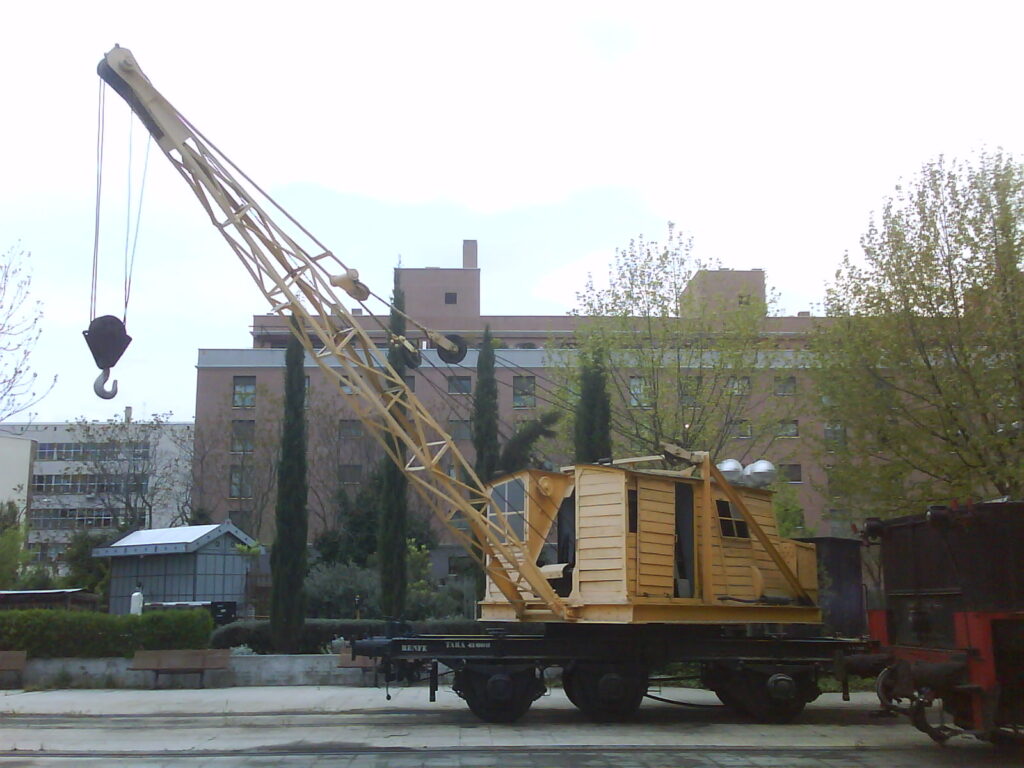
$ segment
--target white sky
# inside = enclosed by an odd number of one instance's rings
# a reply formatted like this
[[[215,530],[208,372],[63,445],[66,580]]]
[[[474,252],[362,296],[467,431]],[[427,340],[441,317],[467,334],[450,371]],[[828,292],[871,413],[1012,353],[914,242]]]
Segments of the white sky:
[[[44,333],[32,363],[42,377],[59,376],[56,388],[33,412],[41,421],[110,417],[131,404],[137,416],[170,411],[181,421],[193,418],[197,348],[250,347],[250,316],[267,308],[180,178],[154,146],[150,157],[127,326],[135,340],[115,371],[122,394],[103,402],[91,392],[96,370],[80,332],[87,327],[96,179],[97,61],[116,43],[130,48],[156,87],[198,128],[383,295],[400,254],[404,266],[460,266],[462,239],[478,239],[486,314],[560,314],[569,310],[589,271],[602,276],[613,251],[638,235],[660,240],[669,220],[694,238],[696,254],[736,269],[764,268],[786,314],[817,307],[844,251],[855,252],[870,215],[898,182],[941,153],[962,157],[986,146],[1021,153],[1020,44],[1024,4],[1009,2],[630,2],[286,2],[45,2],[5,4],[0,46],[5,117],[1,122],[0,250],[19,244],[32,253],[33,293],[45,306]],[[99,313],[121,315],[127,191],[128,113],[120,98],[108,91]],[[132,136],[136,196],[146,143],[139,125]]]

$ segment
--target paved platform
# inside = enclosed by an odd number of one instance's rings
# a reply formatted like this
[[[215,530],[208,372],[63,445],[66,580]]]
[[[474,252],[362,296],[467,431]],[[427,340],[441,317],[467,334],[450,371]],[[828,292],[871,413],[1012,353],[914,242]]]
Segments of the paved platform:
[[[0,714],[30,714],[139,715],[168,713],[183,714],[218,714],[386,712],[390,710],[466,710],[466,704],[446,686],[437,691],[437,702],[430,702],[428,688],[424,685],[383,688],[338,686],[256,686],[212,689],[184,688],[153,690],[125,689],[65,689],[34,691],[14,690],[0,691]],[[823,709],[867,713],[877,709],[877,699],[873,693],[860,692],[851,694],[851,702],[842,702],[840,694],[824,694],[808,706],[805,714]],[[698,689],[652,688],[651,692],[662,697],[683,700],[701,706],[717,706],[720,702],[712,692]],[[576,711],[559,688],[554,688],[532,706],[531,713],[547,709]],[[672,707],[649,700],[644,703],[644,709]]]
[[[139,766],[202,765],[219,766],[270,765],[420,768],[453,765],[477,766],[516,765],[568,768],[580,765],[672,768],[714,766],[795,766],[929,768],[940,766],[1002,766],[1008,764],[987,745],[968,738],[955,740],[945,747],[936,745],[902,719],[874,717],[878,705],[872,693],[856,693],[848,703],[837,694],[824,694],[791,725],[765,725],[750,722],[719,705],[711,691],[659,688],[652,693],[696,705],[686,708],[647,699],[634,721],[604,725],[588,721],[557,688],[541,698],[521,720],[512,724],[481,723],[449,688],[440,689],[437,702],[429,702],[426,686],[390,688],[390,701],[384,689],[331,686],[284,686],[219,689],[0,691],[0,765],[47,766],[80,765],[91,759]]]

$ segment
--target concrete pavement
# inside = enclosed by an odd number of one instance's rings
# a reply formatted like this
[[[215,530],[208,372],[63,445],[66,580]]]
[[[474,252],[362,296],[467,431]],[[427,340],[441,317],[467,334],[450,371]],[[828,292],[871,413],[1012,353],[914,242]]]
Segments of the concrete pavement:
[[[855,693],[851,702],[842,702],[838,694],[826,694],[810,705],[798,722],[782,726],[750,723],[720,706],[712,692],[688,689],[662,689],[655,693],[666,698],[683,700],[702,706],[685,708],[647,700],[635,721],[617,724],[592,724],[570,704],[559,688],[537,701],[523,719],[512,725],[495,725],[478,721],[450,689],[440,689],[437,702],[430,703],[424,686],[392,688],[389,702],[383,689],[339,687],[280,686],[219,689],[6,691],[0,698],[0,749],[63,750],[89,743],[101,747],[90,734],[98,723],[130,730],[133,722],[152,728],[153,721],[166,724],[147,736],[151,750],[180,749],[183,733],[212,748],[266,749],[283,741],[310,743],[347,743],[412,748],[484,746],[648,746],[817,747],[822,748],[915,747],[929,740],[904,721],[872,717],[876,701],[871,694]],[[109,732],[101,738],[108,747],[112,738]]]

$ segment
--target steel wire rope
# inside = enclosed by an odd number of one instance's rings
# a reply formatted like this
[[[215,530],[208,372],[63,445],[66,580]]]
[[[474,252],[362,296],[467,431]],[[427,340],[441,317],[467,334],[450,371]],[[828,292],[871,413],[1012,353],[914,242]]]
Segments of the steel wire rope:
[[[422,380],[439,395],[452,403],[460,403],[459,409],[452,408],[450,412],[454,412],[460,415],[466,415],[460,412],[463,407],[471,408],[475,402],[475,396],[471,391],[464,395],[459,394],[457,400],[455,394],[442,389],[440,385],[425,375]],[[442,368],[432,360],[421,357],[421,361],[426,361],[432,370],[442,375],[453,367],[466,371],[473,371],[466,366],[447,364],[448,368]],[[524,524],[539,535],[540,531],[535,524],[526,521],[525,510],[524,513]],[[445,435],[455,443],[455,440],[449,432]],[[484,485],[489,484],[486,479],[480,478]],[[537,501],[536,497],[530,496],[531,500]],[[461,403],[468,403],[468,406],[462,406]],[[499,424],[503,422],[499,418]],[[504,510],[501,515],[505,515]],[[521,543],[526,544],[525,540]]]
[[[204,142],[210,151],[216,154],[268,202],[324,252],[330,253],[343,268],[349,269],[348,265],[308,230],[210,140],[168,102],[184,125],[198,138]],[[399,314],[416,328],[430,337],[432,333],[441,333],[423,325],[403,311],[396,308],[392,303],[367,287],[369,295],[380,302],[390,310]],[[397,337],[383,320],[385,315],[367,311],[367,315],[393,342]],[[613,431],[622,437],[629,438],[630,434],[619,427]],[[572,408],[549,401],[553,404],[571,413]],[[364,300],[354,299],[363,307],[369,310]]]
[[[527,368],[511,362],[508,358],[500,357],[496,353],[496,360],[500,359],[506,363],[505,367],[513,371],[520,371],[540,379],[544,382],[552,384],[556,388],[564,389],[572,395],[578,397],[580,393],[569,386],[548,377],[535,374],[536,369]],[[552,389],[542,389],[541,392],[548,393],[551,397],[543,397],[536,395],[541,401],[553,406],[565,413],[575,413],[575,401],[568,398],[557,399]],[[627,440],[635,436],[621,426],[615,425],[622,420],[617,420],[612,412],[611,427],[612,433]],[[514,385],[504,382],[499,382],[500,386],[509,387]],[[462,370],[473,370],[460,365],[456,365]]]
[[[441,372],[454,368],[460,371],[471,372],[475,370],[463,364],[449,364],[447,369],[442,369],[431,361],[429,361],[434,370]],[[533,369],[525,368],[516,364],[508,365],[511,361],[496,354],[496,360],[500,359],[506,363],[506,367],[513,370],[527,371],[533,375]],[[439,386],[428,380],[428,385],[433,386],[440,394],[446,394],[449,398],[454,399],[451,393],[442,393]],[[613,429],[612,431],[622,437],[628,438],[632,435],[620,429]],[[471,406],[475,401],[475,394],[467,393]],[[539,534],[540,532],[535,525],[530,524],[530,529]],[[504,382],[497,382],[503,386],[511,388],[511,384]],[[564,407],[564,411],[573,412],[572,407]],[[537,503],[538,499],[534,496],[528,496],[533,501]],[[555,384],[561,385],[553,380],[541,377]],[[556,404],[554,400],[546,400],[552,404]],[[499,424],[504,422],[499,418]]]
[[[105,131],[105,85],[101,79],[99,83],[97,121],[96,156],[96,181],[94,219],[94,235],[91,278],[89,315],[90,322],[95,319],[98,279],[99,245],[103,162]]]
[[[475,406],[476,396],[472,391],[463,395],[459,395],[460,400],[456,401],[453,393],[442,390],[439,384],[432,381],[428,377],[423,377],[424,381],[440,395],[447,398],[453,402],[463,402],[461,398],[466,397],[471,410]],[[459,370],[468,372],[475,370],[461,364],[446,364],[448,368],[442,368],[433,361],[426,358],[420,358],[429,364],[432,370],[444,375],[445,372],[455,368]],[[530,530],[540,535],[540,530],[536,525],[528,520],[524,508],[523,512],[524,526],[528,526]],[[532,501],[539,504],[540,500],[535,496],[531,495],[526,484],[524,484],[524,495]],[[486,486],[491,480],[487,478],[480,478]],[[503,420],[498,418],[499,425],[504,424]],[[499,431],[499,435],[507,434]],[[493,503],[493,499],[489,499],[489,503]],[[525,547],[526,542],[524,537],[523,543]],[[503,517],[506,512],[502,511]]]
[[[195,136],[206,144],[209,150],[217,155],[256,191],[311,241],[325,253],[330,253],[340,266],[347,270],[351,269],[345,262],[308,230],[268,193],[176,109],[168,102],[181,121]],[[369,296],[377,300],[390,310],[399,314],[418,329],[429,336],[437,331],[428,328],[403,311],[394,307],[392,303],[379,295],[366,286]],[[384,316],[368,311],[367,316],[373,319],[380,329],[386,332],[390,338],[395,338],[393,334],[382,320]],[[369,311],[364,300],[352,298]]]
[[[152,135],[147,133],[147,140],[144,158],[142,176],[139,188],[139,197],[136,210],[136,216],[129,257],[128,234],[130,223],[126,225],[125,262],[124,295],[124,309],[123,322],[127,324],[127,310],[130,299],[137,248],[141,222],[142,210],[148,172],[148,164],[150,151],[152,144]],[[129,205],[128,217],[130,221],[131,192],[131,167],[129,163],[129,196]],[[133,155],[130,149],[129,156],[131,160]],[[133,119],[129,125],[134,125]]]

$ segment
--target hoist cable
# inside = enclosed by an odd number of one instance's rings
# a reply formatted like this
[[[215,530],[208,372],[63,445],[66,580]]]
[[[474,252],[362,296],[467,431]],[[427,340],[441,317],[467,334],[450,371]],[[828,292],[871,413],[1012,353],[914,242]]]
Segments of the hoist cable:
[[[98,100],[96,159],[97,166],[94,223],[94,240],[92,264],[89,316],[90,323],[95,318],[96,313],[99,249],[103,156],[104,134],[105,92],[104,83],[100,80]]]
[[[124,263],[124,314],[122,321],[126,320],[128,286],[128,262],[129,242],[131,238],[132,196],[133,150],[134,126],[134,116],[129,113],[128,128],[128,156],[126,169],[127,173],[127,185],[123,259]]]
[[[149,156],[152,143],[152,136],[150,135],[147,141],[142,176],[139,188],[139,196],[136,209],[135,223],[130,252],[130,256],[126,255],[126,261],[124,283],[124,312],[123,321],[127,323],[127,310],[131,293],[133,273],[140,228],[143,203],[147,177]]]

